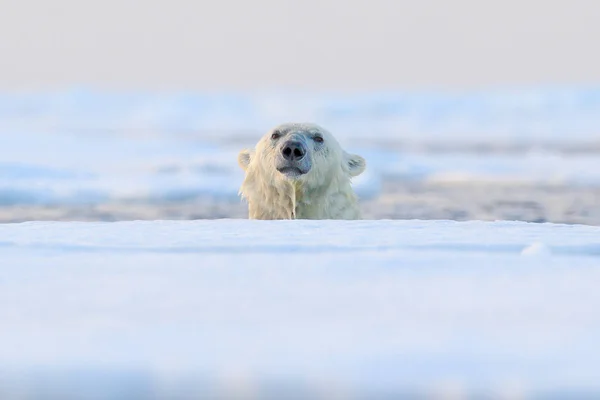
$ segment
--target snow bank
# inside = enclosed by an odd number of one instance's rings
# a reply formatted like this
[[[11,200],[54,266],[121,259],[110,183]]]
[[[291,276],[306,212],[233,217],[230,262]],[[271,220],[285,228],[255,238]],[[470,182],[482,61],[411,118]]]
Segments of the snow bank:
[[[511,397],[545,395],[570,398],[600,393],[600,351],[596,341],[600,333],[600,292],[596,289],[600,276],[600,228],[570,225],[433,221],[267,221],[225,220],[217,221],[88,223],[31,223],[0,225],[0,397],[47,398],[71,393],[78,398],[125,398],[248,397],[271,394],[275,398],[392,397],[414,393],[441,395],[479,394]],[[542,243],[553,251],[541,257],[521,254],[531,244]]]

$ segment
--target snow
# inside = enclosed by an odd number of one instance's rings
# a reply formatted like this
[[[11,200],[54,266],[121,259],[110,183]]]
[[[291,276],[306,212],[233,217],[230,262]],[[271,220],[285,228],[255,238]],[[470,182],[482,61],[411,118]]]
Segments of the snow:
[[[250,397],[257,393],[275,398],[306,397],[387,397],[423,393],[448,397],[468,393],[514,398],[550,394],[560,398],[600,395],[599,305],[600,227],[513,222],[391,221],[283,221],[205,220],[201,221],[51,222],[0,224],[0,398],[123,398]],[[253,145],[268,128],[285,121],[314,121],[330,129],[346,149],[366,157],[369,169],[353,182],[361,200],[379,197],[387,180],[428,183],[485,182],[489,184],[522,183],[592,187],[600,185],[600,90],[596,88],[534,88],[457,93],[421,92],[332,94],[300,93],[127,93],[80,89],[43,93],[0,93],[0,205],[7,213],[30,206],[144,205],[204,198],[236,202],[243,175],[235,160],[239,149]]]
[[[197,394],[227,398],[269,393],[275,398],[306,397],[393,397],[414,393],[440,395],[485,394],[515,398],[545,395],[570,398],[600,393],[600,352],[597,342],[600,332],[600,290],[600,228],[591,226],[494,222],[412,221],[280,221],[208,220],[201,221],[61,222],[30,222],[0,226],[0,398],[64,398],[65,393],[82,398],[183,398]]]
[[[537,184],[600,185],[600,141],[600,89],[538,88],[534,89],[454,93],[357,93],[349,95],[281,92],[247,93],[145,93],[108,92],[80,89],[42,93],[0,93],[0,206],[99,204],[118,201],[140,201],[148,203],[198,198],[204,196],[235,200],[243,174],[236,164],[236,154],[241,148],[253,145],[268,128],[285,121],[315,121],[330,129],[348,150],[364,155],[369,165],[367,174],[356,180],[358,194],[365,199],[378,197],[384,177],[439,182],[475,181],[530,182]],[[494,152],[486,154],[466,150],[482,143]],[[430,151],[430,146],[455,150],[442,153]],[[525,154],[508,151],[520,146],[530,150]],[[578,148],[579,154],[564,150]]]
[[[18,204],[49,204],[96,203],[110,200],[129,199],[141,199],[153,201],[206,194],[236,196],[238,189],[233,181],[241,182],[242,175],[236,163],[237,151],[218,149],[208,144],[193,144],[173,141],[163,138],[139,140],[115,136],[90,136],[83,138],[73,135],[56,133],[41,135],[25,135],[9,140],[0,150],[0,199]]]
[[[133,132],[158,133],[168,131],[183,135],[199,132],[218,137],[221,131],[236,131],[241,136],[254,135],[281,121],[296,120],[319,121],[331,127],[345,139],[365,136],[365,131],[386,139],[398,139],[398,135],[415,140],[430,139],[459,141],[483,136],[487,139],[532,142],[551,139],[559,142],[585,140],[598,135],[600,100],[600,87],[545,87],[489,89],[478,91],[451,91],[323,93],[290,91],[224,92],[219,93],[149,92],[109,92],[80,87],[62,91],[40,92],[0,93],[0,130],[27,131],[51,127],[57,131],[103,129]]]
[[[536,242],[523,249],[524,250],[520,253],[524,255],[537,256],[545,256],[551,254],[551,250],[548,246],[543,243],[540,242]]]
[[[192,142],[165,138],[137,139],[115,136],[81,138],[71,135],[57,133],[45,135],[26,135],[6,141],[0,149],[0,205],[31,204],[43,205],[54,204],[94,204],[111,201],[134,200],[153,202],[209,196],[236,199],[243,175],[236,161],[237,152],[244,147],[230,148],[202,142]],[[600,185],[600,154],[572,155],[533,152],[524,156],[505,154],[482,156],[478,154],[428,154],[406,153],[379,148],[374,149],[346,146],[367,159],[368,171],[355,180],[357,194],[365,199],[376,197],[380,192],[383,177],[420,181],[445,182],[475,181],[486,182],[522,182],[538,184]]]

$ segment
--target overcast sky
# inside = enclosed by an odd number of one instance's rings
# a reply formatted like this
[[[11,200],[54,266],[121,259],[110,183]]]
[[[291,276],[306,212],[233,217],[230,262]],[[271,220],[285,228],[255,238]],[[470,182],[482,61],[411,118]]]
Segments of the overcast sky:
[[[45,89],[77,85],[91,85],[104,88],[141,89],[235,90],[285,87],[292,88],[356,90],[381,89],[449,89],[505,85],[568,84],[600,84],[600,1],[592,0],[408,0],[138,0],[0,0],[0,89]]]

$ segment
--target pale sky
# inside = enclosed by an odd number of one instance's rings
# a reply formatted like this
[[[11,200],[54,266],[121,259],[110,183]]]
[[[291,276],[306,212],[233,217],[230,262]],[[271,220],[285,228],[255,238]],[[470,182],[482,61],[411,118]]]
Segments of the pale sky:
[[[85,85],[109,89],[184,90],[236,90],[275,88],[342,90],[396,89],[453,89],[546,84],[600,84],[600,0],[408,0],[137,0],[0,0],[0,90],[25,89],[49,89]]]

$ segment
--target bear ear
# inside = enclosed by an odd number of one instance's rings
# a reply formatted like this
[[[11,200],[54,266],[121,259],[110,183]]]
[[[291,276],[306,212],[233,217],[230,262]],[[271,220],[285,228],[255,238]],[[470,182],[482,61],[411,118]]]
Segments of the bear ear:
[[[251,160],[252,152],[251,150],[245,149],[238,154],[237,160],[240,167],[241,167],[245,172],[248,167]]]
[[[347,164],[349,173],[351,177],[355,177],[361,174],[365,170],[366,166],[366,162],[364,158],[358,155],[345,153],[344,158],[344,162]]]

